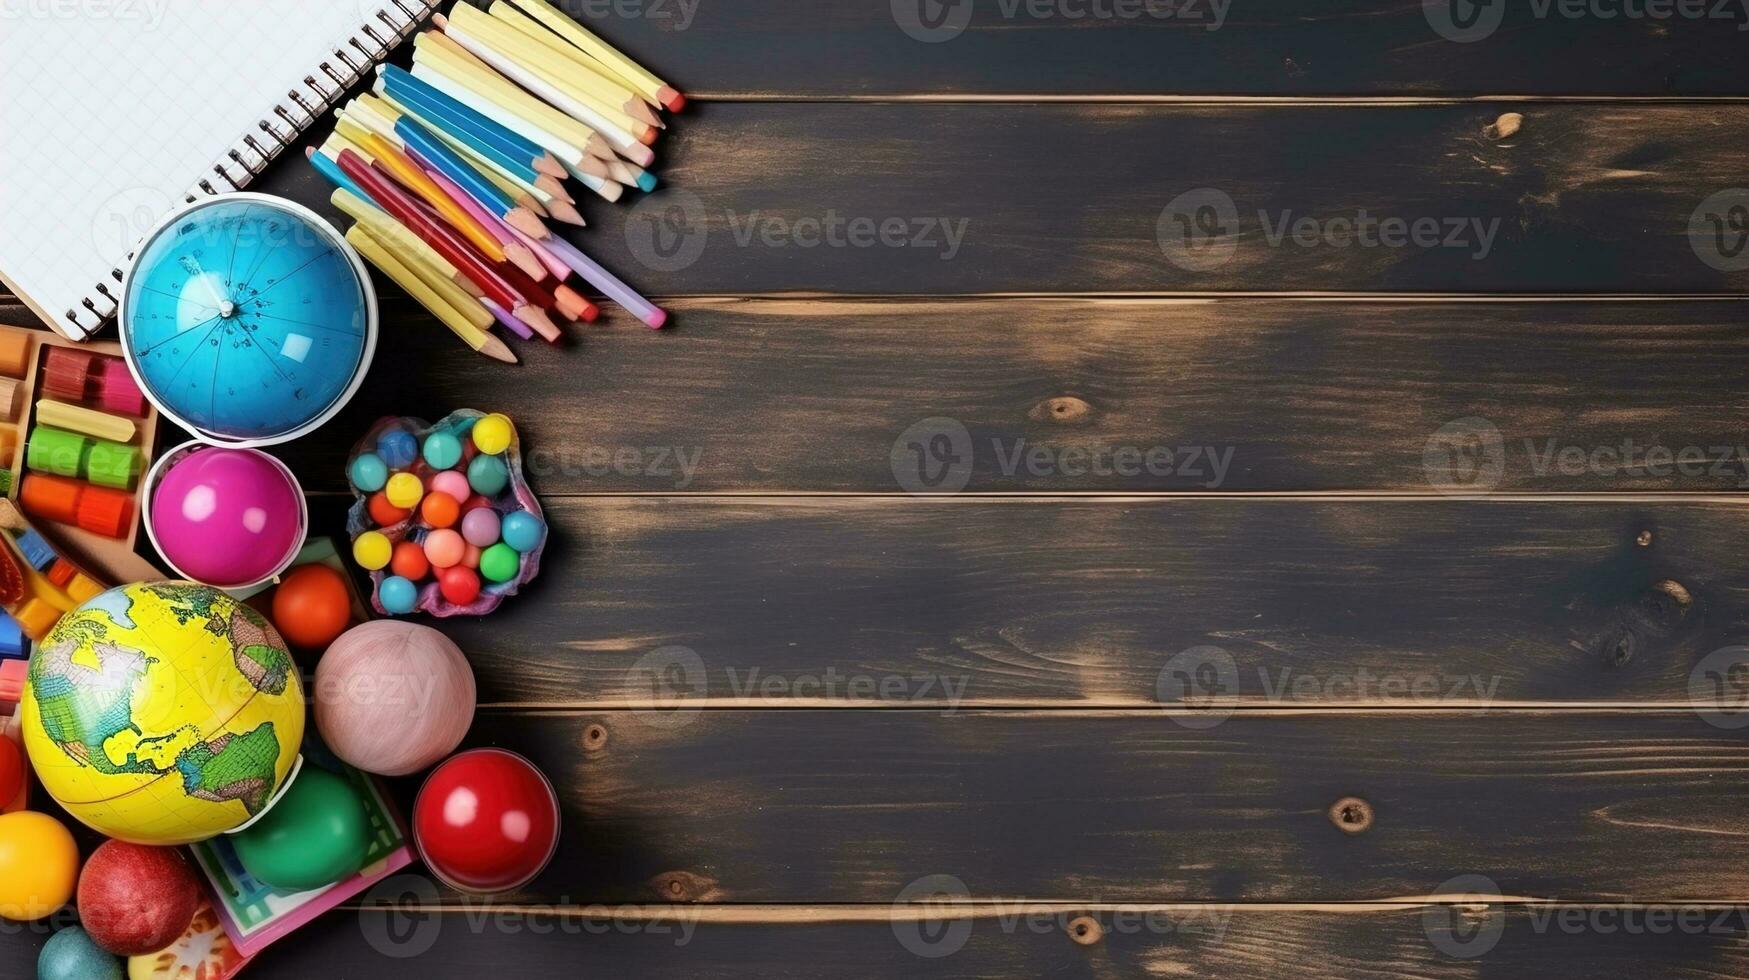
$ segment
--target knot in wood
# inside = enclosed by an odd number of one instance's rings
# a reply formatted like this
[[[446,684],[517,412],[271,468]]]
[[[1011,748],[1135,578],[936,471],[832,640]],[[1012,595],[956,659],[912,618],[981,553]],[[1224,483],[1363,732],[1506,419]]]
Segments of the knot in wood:
[[[1028,414],[1033,421],[1048,421],[1067,424],[1077,424],[1091,420],[1092,406],[1084,400],[1071,396],[1060,396],[1048,399],[1035,406]]]
[[[586,752],[598,752],[606,746],[608,739],[608,729],[600,723],[592,723],[585,728],[582,739],[582,746]]]
[[[1343,797],[1330,806],[1328,813],[1329,818],[1333,824],[1344,832],[1350,834],[1358,834],[1367,830],[1373,825],[1375,817],[1374,810],[1370,803],[1357,797]]]
[[[1094,916],[1082,915],[1071,920],[1067,925],[1067,933],[1073,941],[1081,945],[1092,945],[1098,943],[1103,935],[1103,928]]]
[[[1508,139],[1521,129],[1524,121],[1523,115],[1515,112],[1509,112],[1501,115],[1484,129],[1485,138],[1498,141]]]

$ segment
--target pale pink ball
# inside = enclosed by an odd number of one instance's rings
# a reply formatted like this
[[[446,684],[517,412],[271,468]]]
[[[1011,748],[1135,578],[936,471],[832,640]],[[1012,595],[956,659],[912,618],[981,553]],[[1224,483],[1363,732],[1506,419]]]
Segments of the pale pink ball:
[[[218,587],[239,586],[262,580],[278,572],[302,544],[305,534],[301,489],[292,475],[267,454],[252,449],[202,447],[171,463],[159,478],[151,499],[152,535],[165,558],[191,579]]]
[[[476,682],[466,656],[445,635],[430,627],[400,620],[375,620],[352,628],[331,643],[317,666],[314,685],[315,720],[323,741],[344,761],[363,771],[389,776],[407,775],[427,768],[452,753],[470,728],[476,705]]]
[[[472,492],[464,474],[454,470],[445,470],[433,474],[429,480],[429,490],[447,494],[459,502],[467,500]]]
[[[501,521],[497,512],[489,508],[479,508],[467,512],[463,517],[461,523],[461,533],[470,544],[483,549],[499,541]]]

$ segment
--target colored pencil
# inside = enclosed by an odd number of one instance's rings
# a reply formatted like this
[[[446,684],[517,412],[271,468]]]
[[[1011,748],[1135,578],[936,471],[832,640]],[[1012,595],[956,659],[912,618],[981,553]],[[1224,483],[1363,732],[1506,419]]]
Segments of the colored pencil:
[[[538,283],[554,275],[548,265],[504,224],[501,218],[493,214],[462,187],[409,148],[409,152],[426,168],[427,176],[435,183],[498,241],[513,264]],[[526,264],[515,259],[516,254],[528,256]]]
[[[666,129],[666,124],[659,113],[601,63],[591,58],[542,25],[503,0],[495,0],[487,10],[492,18],[516,30],[560,61],[554,67],[563,69],[564,76],[573,85],[593,94],[600,100],[657,129]]]
[[[570,84],[552,64],[558,60],[548,55],[534,42],[469,5],[458,4],[453,19],[438,15],[433,19],[443,34],[484,63],[606,137],[618,147],[634,139],[646,147],[655,141],[653,127],[596,98],[589,93]]]
[[[481,257],[473,253],[466,242],[422,211],[417,201],[385,174],[374,170],[375,163],[367,164],[360,156],[348,149],[339,154],[337,161],[341,168],[369,193],[370,197],[428,243],[463,274],[480,286],[485,293],[532,327],[545,333],[557,329],[540,309],[519,293]]]
[[[429,310],[472,350],[507,363],[517,363],[516,357],[501,340],[486,333],[451,306],[423,280],[359,225],[347,230],[346,238],[362,255]]]
[[[565,175],[558,169],[559,163],[538,144],[514,132],[487,114],[474,109],[424,81],[407,70],[394,65],[379,66],[379,76],[391,90],[403,92],[420,101],[429,103],[435,113],[454,124],[459,131],[469,133],[473,138],[501,149],[507,156],[525,166],[561,178]]]
[[[436,166],[507,224],[527,230],[540,226],[540,217],[518,205],[511,196],[489,180],[487,176],[443,142],[415,119],[403,115],[393,124],[408,146]]]
[[[436,185],[421,168],[380,134],[367,132],[364,139],[352,138],[373,155],[375,164],[388,171],[402,186],[430,204],[445,221],[463,235],[475,248],[493,262],[504,261],[506,257],[502,244]]]
[[[667,322],[667,313],[647,300],[609,271],[564,239],[555,235],[543,242],[550,250],[588,282],[653,329],[660,329]]]
[[[515,0],[516,5],[573,45],[611,70],[650,102],[676,112],[684,106],[685,99],[683,94],[587,30],[543,0]]]
[[[482,331],[489,328],[495,319],[489,310],[474,296],[457,283],[450,273],[454,268],[430,251],[428,247],[416,248],[412,244],[424,245],[392,219],[385,223],[358,222],[353,226],[364,231],[375,241],[383,245],[461,315]],[[437,265],[427,260],[433,257],[438,259]],[[366,211],[375,210],[366,204]],[[343,192],[336,190],[336,197]]]
[[[315,147],[305,147],[306,157],[321,174],[339,187],[347,190],[361,197],[365,197],[363,190],[339,168],[332,158],[320,152]]]
[[[531,339],[535,336],[532,330],[525,324],[518,320],[501,306],[488,299],[482,301],[484,306],[493,314],[499,324],[510,330],[523,340]]]

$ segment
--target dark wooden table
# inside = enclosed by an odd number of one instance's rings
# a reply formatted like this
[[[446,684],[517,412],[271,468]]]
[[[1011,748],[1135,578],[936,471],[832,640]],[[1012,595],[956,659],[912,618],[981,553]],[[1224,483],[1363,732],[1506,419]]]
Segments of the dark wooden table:
[[[1164,3],[1002,0],[632,0],[590,6],[601,31],[694,94],[660,151],[664,189],[627,207],[590,206],[578,241],[671,307],[675,328],[655,334],[616,316],[506,369],[466,353],[391,286],[373,381],[324,432],[283,450],[337,530],[346,448],[375,416],[498,409],[518,420],[555,533],[542,580],[491,618],[442,624],[473,658],[483,701],[470,742],[524,751],[553,775],[565,802],[565,838],[553,866],[528,888],[487,906],[408,877],[261,956],[248,976],[999,977],[1749,977],[1749,745],[1745,741],[1749,444],[1742,426],[1749,294],[1749,86],[1742,9],[1603,18],[1591,7],[1358,0]],[[291,160],[261,185],[328,212],[325,186]],[[0,974],[17,978],[42,937],[14,930]]]

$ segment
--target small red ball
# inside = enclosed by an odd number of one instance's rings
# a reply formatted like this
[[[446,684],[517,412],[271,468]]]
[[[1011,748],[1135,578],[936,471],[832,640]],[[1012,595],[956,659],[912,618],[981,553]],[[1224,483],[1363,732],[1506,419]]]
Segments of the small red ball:
[[[481,589],[480,579],[474,570],[462,565],[457,565],[438,571],[438,579],[440,591],[446,600],[456,605],[467,605],[477,598]]]
[[[490,499],[483,495],[475,493],[463,502],[461,510],[463,515],[471,511],[484,507],[491,507],[492,503]]]
[[[430,565],[424,551],[418,543],[408,540],[404,540],[394,545],[390,565],[390,569],[393,574],[417,583],[429,575]]]
[[[99,846],[89,857],[79,877],[76,902],[82,926],[100,947],[121,957],[152,954],[170,945],[187,929],[202,902],[200,887],[188,862],[175,848],[146,846],[111,840]]]
[[[347,628],[352,618],[351,595],[341,573],[325,563],[311,563],[296,568],[283,579],[273,594],[271,611],[274,624],[283,637],[295,646],[312,650],[325,648]]]
[[[548,864],[558,844],[560,817],[556,796],[546,777],[524,757],[501,749],[475,749],[455,755],[440,765],[425,782],[415,803],[413,832],[424,861],[438,878],[460,891],[479,894],[516,889],[533,879]]]
[[[406,519],[412,513],[409,509],[397,507],[390,503],[385,492],[379,490],[368,499],[368,510],[371,520],[380,527],[387,527],[395,525]]]

